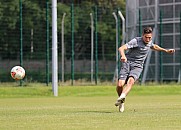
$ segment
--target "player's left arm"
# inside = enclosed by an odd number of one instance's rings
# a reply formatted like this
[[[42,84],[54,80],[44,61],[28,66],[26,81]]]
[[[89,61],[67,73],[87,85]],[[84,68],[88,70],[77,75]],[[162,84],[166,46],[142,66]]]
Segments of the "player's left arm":
[[[159,46],[155,44],[150,48],[157,51],[160,51],[172,54],[173,53],[175,52],[175,49],[166,49]]]

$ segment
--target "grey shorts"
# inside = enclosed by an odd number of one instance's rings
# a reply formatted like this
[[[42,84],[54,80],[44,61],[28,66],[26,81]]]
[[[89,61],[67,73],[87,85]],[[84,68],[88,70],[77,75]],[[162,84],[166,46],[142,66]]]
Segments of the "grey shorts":
[[[128,61],[127,62],[123,62],[121,68],[118,79],[125,80],[126,80],[130,77],[133,77],[135,80],[136,81],[139,77],[143,69],[143,65]]]

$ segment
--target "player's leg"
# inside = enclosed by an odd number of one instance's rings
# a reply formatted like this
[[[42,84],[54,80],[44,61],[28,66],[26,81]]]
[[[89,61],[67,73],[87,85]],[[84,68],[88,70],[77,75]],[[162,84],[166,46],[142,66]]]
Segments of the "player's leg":
[[[122,66],[119,74],[117,85],[116,91],[117,91],[118,96],[120,96],[122,92],[127,79],[129,72],[130,68],[129,70],[130,66],[129,68],[129,63],[128,62],[124,62],[123,64],[122,62]]]
[[[133,64],[131,67],[131,69],[129,73],[129,77],[127,81],[126,82],[126,87],[124,87],[120,96],[117,100],[118,101],[114,104],[117,106],[119,106],[125,102],[125,99],[128,94],[131,90],[131,89],[133,86],[135,82],[139,77],[142,71],[142,68],[141,67],[137,67],[137,66]]]
[[[117,88],[116,88],[118,96],[120,97],[120,95],[121,95],[124,88],[124,86],[126,82],[129,72],[129,63],[125,62],[124,64],[123,62],[119,75],[119,79],[117,83]],[[124,103],[117,100],[115,104],[115,106],[119,106],[122,104],[120,103]]]
[[[118,96],[120,96],[123,90],[123,88],[125,84],[125,80],[123,80],[119,79],[117,83],[116,91],[117,91]]]
[[[116,90],[117,90],[118,97],[120,97],[123,91],[125,83],[126,83],[126,80],[123,80],[119,79],[118,81]],[[117,106],[122,105],[120,104],[124,102],[122,102],[117,100],[115,104],[115,106]]]
[[[125,88],[123,88],[122,92],[117,100],[118,101],[114,104],[117,106],[119,106],[119,111],[122,112],[124,111],[124,103],[127,95],[131,89],[134,84],[134,78],[133,77],[129,77]]]
[[[121,95],[124,88],[125,82],[127,81],[123,80],[118,80],[116,91],[117,90],[118,97],[119,96],[120,98],[120,94]],[[124,102],[120,102],[116,101],[115,105],[118,106],[119,106],[119,112],[123,112],[124,110]]]
[[[122,93],[118,99],[118,101],[120,101],[124,99],[128,94],[131,90],[135,82],[139,77],[142,71],[142,68],[134,66],[131,68],[134,68],[130,71],[129,76],[126,87],[125,86],[122,92]]]
[[[127,84],[122,93],[123,93],[123,95],[127,96],[133,86],[135,82],[135,81],[134,77],[130,76],[128,79]]]

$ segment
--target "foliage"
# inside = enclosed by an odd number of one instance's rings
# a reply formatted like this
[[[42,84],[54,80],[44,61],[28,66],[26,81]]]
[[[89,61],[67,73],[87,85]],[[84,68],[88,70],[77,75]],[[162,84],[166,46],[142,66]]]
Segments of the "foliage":
[[[58,17],[57,21],[58,29],[58,36],[62,35],[61,34],[62,26],[61,27],[63,14],[66,13],[64,24],[65,25],[64,30],[67,58],[70,59],[71,49],[71,7],[74,7],[74,21],[73,22],[74,27],[75,43],[75,52],[78,54],[76,58],[91,58],[85,55],[85,53],[89,52],[90,40],[90,13],[94,13],[94,6],[97,5],[99,9],[98,16],[98,28],[99,44],[100,53],[104,52],[101,44],[107,44],[111,42],[114,43],[115,41],[115,22],[113,17],[112,12],[119,7],[124,11],[125,9],[125,1],[121,0],[113,1],[115,0],[105,2],[97,0],[95,1],[79,1],[74,3],[74,6],[73,5],[72,1],[67,1],[59,0],[57,6],[57,13]],[[46,49],[46,32],[49,31],[50,36],[49,38],[51,43],[51,29],[52,25],[51,16],[52,18],[51,9],[51,1],[22,0],[22,19],[23,29],[22,27],[23,35],[23,51],[27,53],[22,54],[26,58],[37,59],[37,55],[36,57],[32,52],[36,53],[41,51],[43,54]],[[1,59],[12,59],[19,58],[19,54],[20,30],[20,1],[14,0],[8,0],[4,1],[0,0],[0,23],[1,27],[0,32],[0,45]],[[111,47],[107,47],[106,53],[109,53],[110,55],[114,54],[115,46],[114,45]],[[49,30],[46,30],[46,12],[48,8]],[[48,2],[49,6],[50,7],[46,8],[46,2]],[[60,41],[61,37],[57,40]],[[112,21],[108,20],[112,18]],[[31,49],[33,45],[33,51]]]

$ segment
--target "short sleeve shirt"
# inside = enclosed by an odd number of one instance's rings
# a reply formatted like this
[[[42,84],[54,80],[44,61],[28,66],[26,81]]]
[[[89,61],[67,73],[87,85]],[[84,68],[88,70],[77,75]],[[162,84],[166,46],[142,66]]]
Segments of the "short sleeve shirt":
[[[128,52],[125,53],[127,54],[125,54],[127,58],[127,60],[132,62],[140,64],[144,64],[144,62],[149,52],[151,46],[152,47],[154,45],[152,40],[147,44],[145,44],[142,38],[143,37],[137,37],[133,39],[127,43],[126,42],[127,49],[128,47]]]

